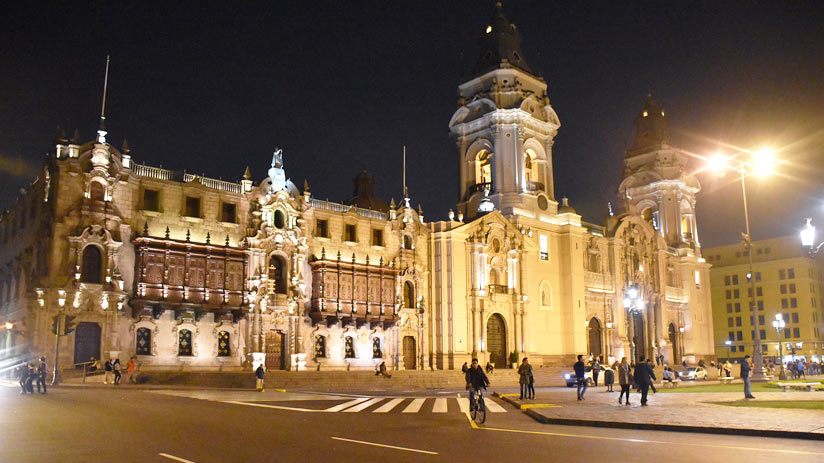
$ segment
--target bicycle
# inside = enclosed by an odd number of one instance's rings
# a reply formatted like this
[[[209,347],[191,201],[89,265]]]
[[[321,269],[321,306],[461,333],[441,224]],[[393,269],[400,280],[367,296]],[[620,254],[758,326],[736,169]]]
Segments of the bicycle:
[[[475,407],[470,407],[470,414],[472,419],[477,423],[482,424],[485,422],[486,414],[486,410],[484,401],[483,397],[483,393],[482,389],[475,389],[472,393],[475,399]]]

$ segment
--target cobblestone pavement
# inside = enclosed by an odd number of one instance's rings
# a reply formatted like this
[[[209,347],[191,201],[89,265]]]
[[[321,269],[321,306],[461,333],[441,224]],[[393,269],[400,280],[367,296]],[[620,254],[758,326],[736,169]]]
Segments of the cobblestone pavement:
[[[520,402],[530,404],[553,404],[558,406],[542,408],[537,407],[532,410],[550,418],[636,423],[645,423],[739,429],[750,429],[824,433],[824,411],[818,410],[763,408],[754,407],[750,408],[717,405],[709,402],[734,401],[743,401],[743,386],[741,392],[701,393],[667,393],[649,394],[647,407],[640,407],[640,393],[631,393],[631,406],[618,405],[619,388],[614,392],[605,392],[603,387],[589,388],[583,401],[577,401],[575,388],[546,388],[538,391],[534,400]],[[824,392],[780,392],[758,392],[755,401],[796,400],[824,400]],[[517,396],[508,398],[518,400]]]

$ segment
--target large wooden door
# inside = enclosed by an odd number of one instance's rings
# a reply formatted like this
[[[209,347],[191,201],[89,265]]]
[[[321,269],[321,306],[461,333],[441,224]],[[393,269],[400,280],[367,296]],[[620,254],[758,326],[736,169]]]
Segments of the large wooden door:
[[[487,350],[490,355],[490,362],[497,368],[506,368],[507,364],[507,356],[506,333],[505,323],[499,314],[493,314],[487,322],[486,336],[487,344]]]
[[[668,328],[668,332],[670,344],[672,349],[672,353],[671,362],[673,365],[677,365],[681,363],[680,348],[678,344],[678,332],[673,324],[671,323]]]
[[[412,336],[405,336],[403,339],[403,359],[404,365],[406,369],[416,369],[416,339]]]
[[[599,320],[593,317],[588,324],[588,339],[589,353],[593,355],[596,358],[602,356],[602,347],[601,326]]]
[[[275,331],[268,331],[266,334],[266,359],[265,361],[267,370],[278,370],[285,369],[283,351],[284,353],[284,342],[282,333]]]
[[[93,356],[96,360],[101,358],[101,329],[99,324],[91,322],[79,322],[75,331],[74,356],[74,363],[88,362]]]

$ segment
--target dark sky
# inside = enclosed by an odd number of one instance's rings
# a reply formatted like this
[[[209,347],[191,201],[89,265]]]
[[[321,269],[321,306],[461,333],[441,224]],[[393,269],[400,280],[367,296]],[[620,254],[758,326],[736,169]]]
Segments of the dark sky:
[[[58,124],[71,136],[76,127],[84,141],[91,139],[97,127],[106,54],[111,55],[107,116],[110,142],[117,146],[128,138],[135,161],[237,181],[248,164],[256,180],[264,177],[274,145],[284,148],[286,173],[299,187],[307,178],[314,196],[343,201],[352,195],[352,178],[363,168],[375,173],[380,196],[400,198],[402,146],[407,145],[409,189],[414,203],[422,203],[427,220],[441,220],[458,199],[458,154],[446,126],[456,107],[457,87],[464,69],[477,59],[477,41],[492,14],[492,1],[177,2],[66,2],[49,6],[46,2],[19,2],[0,17],[0,204],[8,206],[42,161]],[[766,145],[781,149],[781,176],[748,182],[754,240],[796,232],[805,216],[814,215],[824,228],[822,177],[824,164],[824,1],[586,1],[506,1],[505,13],[521,30],[527,62],[548,82],[550,100],[562,123],[553,151],[557,197],[566,196],[588,222],[601,223],[620,179],[623,151],[634,135],[633,121],[649,91],[667,111],[675,145],[699,154],[714,153],[713,139],[751,150]],[[735,242],[744,225],[739,182],[702,175],[698,206],[700,235],[703,246]]]

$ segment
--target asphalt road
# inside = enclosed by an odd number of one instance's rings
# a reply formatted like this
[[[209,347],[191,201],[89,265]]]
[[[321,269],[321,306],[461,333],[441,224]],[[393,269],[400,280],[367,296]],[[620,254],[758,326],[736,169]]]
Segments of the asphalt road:
[[[419,397],[398,396],[390,407],[391,397],[377,399],[310,394],[203,391],[151,391],[131,389],[63,387],[50,389],[49,395],[20,395],[17,388],[0,387],[0,461],[6,463],[29,462],[191,462],[198,463],[331,461],[335,463],[384,461],[399,462],[451,462],[461,459],[474,462],[628,462],[649,461],[684,462],[759,462],[791,460],[795,463],[824,461],[824,442],[542,425],[504,403],[505,412],[489,413],[487,423],[479,429],[472,428],[454,395]],[[321,411],[356,399],[363,406],[351,413],[355,406],[342,407],[338,413]]]

